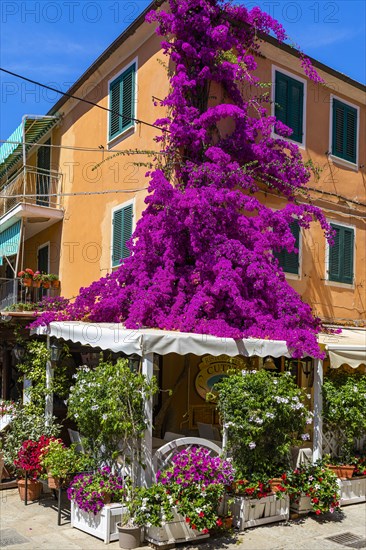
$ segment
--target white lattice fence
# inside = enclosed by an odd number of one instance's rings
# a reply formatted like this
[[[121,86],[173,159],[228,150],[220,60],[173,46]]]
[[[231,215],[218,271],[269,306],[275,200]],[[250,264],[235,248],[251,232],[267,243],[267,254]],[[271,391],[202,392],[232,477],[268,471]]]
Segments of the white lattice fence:
[[[323,445],[323,454],[329,454],[332,456],[339,456],[341,451],[342,443],[340,445],[332,432],[323,432],[323,439],[322,437]],[[359,438],[355,438],[354,442],[355,444],[355,449],[360,451],[364,449],[366,445],[366,435],[364,435]]]

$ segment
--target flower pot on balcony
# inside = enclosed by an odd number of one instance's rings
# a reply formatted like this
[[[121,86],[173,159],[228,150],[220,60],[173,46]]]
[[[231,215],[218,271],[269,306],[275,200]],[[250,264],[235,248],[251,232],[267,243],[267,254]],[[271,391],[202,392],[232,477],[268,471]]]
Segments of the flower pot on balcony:
[[[42,285],[44,289],[49,289],[50,287],[50,282],[48,282],[44,281],[43,283],[42,281]]]
[[[51,283],[52,288],[57,289],[60,287],[60,280],[53,280]]]
[[[40,288],[41,284],[41,282],[39,281],[34,281],[33,279],[32,284],[32,286],[35,288]]]
[[[23,286],[27,287],[31,287],[32,283],[32,279],[28,278],[24,278],[23,280],[22,278],[22,282],[21,280]]]

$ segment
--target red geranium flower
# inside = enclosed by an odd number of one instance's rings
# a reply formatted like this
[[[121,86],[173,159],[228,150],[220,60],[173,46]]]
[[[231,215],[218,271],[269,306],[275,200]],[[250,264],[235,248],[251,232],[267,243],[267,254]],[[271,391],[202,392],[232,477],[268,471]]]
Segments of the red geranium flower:
[[[315,514],[316,512],[316,515],[320,515],[321,513],[321,511],[320,510],[316,510]]]
[[[217,526],[221,527],[223,524],[222,520],[220,519],[222,518],[218,518],[216,521]]]

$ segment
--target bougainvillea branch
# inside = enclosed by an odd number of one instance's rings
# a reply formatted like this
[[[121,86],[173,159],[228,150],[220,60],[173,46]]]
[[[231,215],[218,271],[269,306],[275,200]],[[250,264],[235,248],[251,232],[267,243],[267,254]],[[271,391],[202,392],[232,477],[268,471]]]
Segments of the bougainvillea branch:
[[[275,254],[285,248],[288,252],[295,251],[295,242],[289,226],[296,219],[302,228],[308,228],[311,221],[318,220],[329,239],[330,228],[320,210],[310,204],[299,204],[296,199],[299,193],[303,194],[310,176],[297,146],[287,140],[293,131],[269,114],[269,99],[255,73],[257,67],[256,54],[260,47],[259,35],[272,33],[281,41],[286,38],[285,31],[279,23],[257,8],[251,10],[216,0],[169,0],[170,11],[152,11],[147,17],[148,22],[157,22],[157,33],[163,36],[162,48],[175,68],[170,79],[171,91],[161,104],[167,108],[167,116],[156,123],[170,132],[156,138],[164,154],[155,169],[147,174],[150,180],[146,206],[129,246],[131,254],[114,273],[81,290],[75,301],[62,312],[43,314],[35,324],[64,319],[122,322],[129,328],[149,327],[209,334],[231,338],[252,337],[286,340],[294,356],[306,355],[321,356],[315,335],[322,329],[320,321],[287,282]],[[269,189],[284,200],[282,209],[274,210],[264,204],[260,192]],[[309,78],[319,82],[319,78],[306,56],[300,56],[300,62]],[[242,92],[245,85],[252,91],[250,99]]]

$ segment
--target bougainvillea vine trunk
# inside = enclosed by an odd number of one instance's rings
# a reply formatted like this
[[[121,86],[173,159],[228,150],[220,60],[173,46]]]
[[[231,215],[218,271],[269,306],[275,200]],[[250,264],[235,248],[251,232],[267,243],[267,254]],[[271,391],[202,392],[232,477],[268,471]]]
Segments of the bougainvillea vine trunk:
[[[281,42],[287,37],[281,25],[257,8],[251,10],[214,0],[169,0],[169,12],[163,9],[147,14],[148,21],[157,23],[157,33],[163,36],[162,47],[172,70],[170,94],[160,103],[166,107],[167,117],[156,122],[163,130],[156,140],[162,148],[155,169],[146,174],[150,179],[146,207],[129,244],[131,254],[114,273],[81,290],[75,301],[62,312],[43,315],[37,324],[56,319],[88,319],[92,321],[123,322],[127,328],[151,327],[236,338],[249,337],[286,340],[294,355],[321,355],[316,338],[322,324],[288,283],[277,259],[277,253],[284,249],[294,251],[296,245],[289,226],[295,219],[305,230],[313,220],[318,220],[329,239],[330,228],[320,210],[303,200],[310,172],[303,161],[297,145],[287,139],[293,131],[271,115],[268,88],[256,78],[257,54],[260,48],[259,35],[273,33]],[[275,211],[264,203],[264,191],[282,198],[283,206]],[[307,76],[317,83],[321,81],[307,58],[300,54],[300,61]]]

